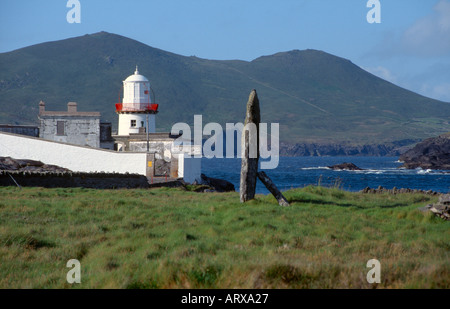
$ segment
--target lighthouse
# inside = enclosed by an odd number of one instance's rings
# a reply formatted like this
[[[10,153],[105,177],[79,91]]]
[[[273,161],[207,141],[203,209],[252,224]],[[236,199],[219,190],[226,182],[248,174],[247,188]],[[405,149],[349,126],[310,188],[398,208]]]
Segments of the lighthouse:
[[[152,101],[151,94],[152,93],[149,80],[144,76],[139,73],[137,65],[134,74],[130,76],[123,81],[123,101],[116,104],[116,112],[119,116],[118,129],[118,136],[128,136],[133,133],[139,133],[143,130],[147,133],[155,133],[156,129],[155,116],[158,112],[158,104]]]

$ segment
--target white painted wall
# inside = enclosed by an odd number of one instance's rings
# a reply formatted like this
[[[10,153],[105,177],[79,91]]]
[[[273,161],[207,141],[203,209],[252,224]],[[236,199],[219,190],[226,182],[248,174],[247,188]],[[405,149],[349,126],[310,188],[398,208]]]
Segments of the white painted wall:
[[[151,99],[150,94],[151,93],[150,84],[148,81],[140,81],[134,80],[132,81],[124,81],[124,90],[123,103],[151,103]],[[146,78],[142,76],[143,80]]]
[[[90,148],[43,140],[41,139],[6,133],[0,132],[0,156],[18,159],[24,159],[37,160],[46,164],[57,165],[61,167],[67,168],[75,172],[100,172],[133,173],[146,175],[147,157],[147,153],[135,153],[119,152]]]
[[[119,136],[126,136],[131,134],[129,133],[139,133],[139,129],[144,121],[144,127],[147,127],[147,121],[146,114],[131,113],[123,114],[119,114],[118,133]],[[155,114],[149,114],[149,133],[155,133],[156,131]],[[131,125],[131,120],[136,120],[136,127],[132,128]]]

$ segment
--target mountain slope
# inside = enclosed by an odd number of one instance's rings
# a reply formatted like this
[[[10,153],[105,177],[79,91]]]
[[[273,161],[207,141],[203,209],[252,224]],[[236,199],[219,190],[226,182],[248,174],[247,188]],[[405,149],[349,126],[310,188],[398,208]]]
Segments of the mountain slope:
[[[450,131],[450,104],[427,98],[393,85],[363,70],[349,61],[320,51],[313,50],[284,52],[258,58],[250,62],[242,61],[216,61],[182,56],[147,46],[141,43],[118,35],[103,32],[59,41],[44,43],[0,54],[0,122],[28,124],[37,123],[38,101],[45,100],[48,110],[65,110],[68,101],[77,101],[80,110],[101,112],[104,120],[117,123],[114,106],[122,92],[122,81],[134,72],[135,64],[139,65],[140,72],[150,80],[161,108],[157,118],[157,127],[160,131],[169,130],[174,123],[181,121],[192,124],[194,114],[203,114],[203,122],[217,122],[223,125],[227,122],[243,122],[245,115],[245,104],[250,90],[256,88],[261,102],[262,122],[280,122],[280,140],[291,143],[306,142],[328,143],[333,142],[344,142],[356,144],[389,142],[407,139],[422,139]]]

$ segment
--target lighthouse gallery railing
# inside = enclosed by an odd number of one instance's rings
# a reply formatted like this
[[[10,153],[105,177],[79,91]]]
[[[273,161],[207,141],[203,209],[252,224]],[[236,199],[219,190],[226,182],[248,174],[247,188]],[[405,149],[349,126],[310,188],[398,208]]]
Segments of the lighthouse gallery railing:
[[[118,112],[143,112],[150,111],[157,112],[159,104],[147,103],[118,103],[116,104],[115,104],[117,113]]]

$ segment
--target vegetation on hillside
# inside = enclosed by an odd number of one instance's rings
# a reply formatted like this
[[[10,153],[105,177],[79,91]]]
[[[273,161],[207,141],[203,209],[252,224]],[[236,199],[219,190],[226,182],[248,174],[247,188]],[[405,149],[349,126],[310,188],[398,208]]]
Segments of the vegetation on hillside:
[[[449,223],[431,215],[420,212],[417,208],[432,202],[437,198],[420,194],[372,195],[345,192],[335,188],[310,186],[284,192],[292,206],[287,208],[278,207],[272,196],[258,195],[256,199],[246,204],[240,204],[238,193],[208,194],[165,188],[146,190],[96,190],[86,189],[0,188],[0,288],[374,288],[450,288]],[[82,284],[69,285],[66,281],[67,261],[75,258],[81,262]],[[381,262],[381,283],[374,285],[366,283],[367,261],[375,258]]]

